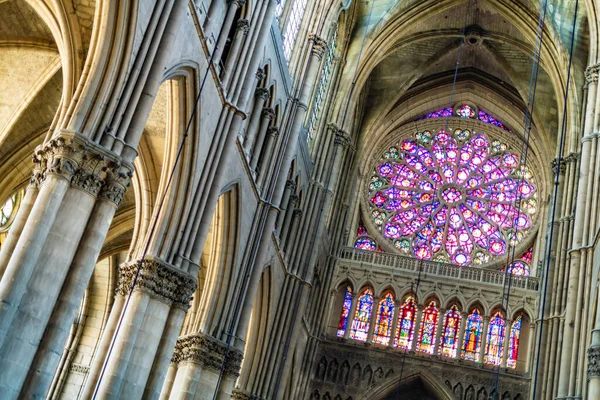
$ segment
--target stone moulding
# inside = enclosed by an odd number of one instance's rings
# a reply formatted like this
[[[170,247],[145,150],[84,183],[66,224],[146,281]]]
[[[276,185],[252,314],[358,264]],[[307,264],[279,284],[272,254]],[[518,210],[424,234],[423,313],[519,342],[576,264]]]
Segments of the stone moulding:
[[[239,350],[232,348],[228,348],[226,344],[210,336],[201,333],[197,333],[180,337],[177,341],[171,363],[178,364],[188,362],[198,364],[207,369],[217,372],[219,372],[223,366],[223,375],[238,378],[243,357],[243,353]]]
[[[588,358],[588,370],[587,368],[588,379],[596,378],[600,378],[600,347],[592,347],[587,350]]]
[[[150,295],[151,297],[171,306],[180,308],[187,311],[191,298],[197,287],[197,279],[186,273],[177,269],[162,261],[148,256],[145,260],[136,260],[121,265],[119,269],[119,278],[116,290],[117,295],[127,296],[132,287],[136,274],[139,268],[139,274],[136,281],[133,290],[140,290]]]

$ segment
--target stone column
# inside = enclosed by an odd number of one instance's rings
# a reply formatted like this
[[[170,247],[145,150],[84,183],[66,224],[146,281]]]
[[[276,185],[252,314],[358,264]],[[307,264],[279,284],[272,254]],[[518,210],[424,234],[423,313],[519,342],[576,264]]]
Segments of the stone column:
[[[180,337],[177,341],[172,361],[177,367],[176,375],[168,398],[180,400],[203,399],[213,399],[213,394],[218,391],[217,399],[230,398],[233,387],[233,381],[238,378],[243,355],[241,351],[237,350],[210,336],[200,333]],[[216,386],[222,370],[221,385]]]
[[[600,347],[596,346],[597,347],[590,347],[587,352],[588,360],[587,379],[588,377],[588,388],[587,399],[600,399]]]
[[[148,256],[143,260],[137,260],[121,266],[117,294],[126,299],[122,314],[121,329],[114,334],[112,351],[106,357],[104,372],[100,382],[88,382],[86,386],[96,386],[95,392],[97,398],[116,398],[138,399],[142,396],[157,354],[161,340],[173,340],[165,336],[168,333],[178,335],[178,330],[170,329],[166,324],[172,307],[186,310],[197,285],[196,278],[152,256]],[[166,373],[166,364],[165,371],[154,371],[162,374]],[[90,375],[95,376],[94,371],[90,370]]]
[[[232,71],[237,62],[239,61],[240,49],[246,38],[248,34],[250,26],[248,19],[239,19],[237,22],[237,26],[233,41],[221,80],[223,85],[223,86],[227,87]]]
[[[281,228],[280,236],[280,240],[281,244],[285,244],[286,239],[290,232],[290,225],[293,214],[296,204],[298,200],[298,197],[295,193],[289,196],[286,208],[285,216],[283,220],[283,224]]]
[[[502,368],[506,368],[506,365],[508,353],[508,349],[510,341],[510,334],[512,323],[514,321],[506,320],[505,325],[503,341],[503,347],[501,357],[501,363],[500,367]]]
[[[423,310],[424,307],[421,305],[417,305],[417,312],[415,318],[415,322],[413,326],[413,335],[412,333],[413,338],[410,350],[414,352],[417,348],[417,343],[419,340],[419,335],[421,322],[422,318]]]
[[[269,164],[272,159],[272,152],[278,137],[279,137],[279,128],[275,126],[270,126],[267,131],[267,142],[265,146],[265,150],[263,152],[262,162],[257,171],[259,178],[259,185],[261,188],[265,186],[266,180],[269,175],[269,170],[270,164]],[[287,187],[287,181],[286,184]]]
[[[226,42],[227,41],[227,37],[233,23],[233,20],[238,9],[243,6],[246,2],[246,0],[231,0],[231,5],[223,23],[222,28],[222,33],[217,44],[213,54],[213,61],[214,65],[218,65],[221,60],[221,56]]]
[[[366,341],[368,343],[372,343],[373,341],[373,336],[375,328],[377,323],[377,319],[379,307],[379,302],[380,298],[374,297],[373,300],[373,305],[369,324],[368,333]]]
[[[287,211],[289,208],[288,204],[291,194],[295,192],[296,186],[296,182],[290,179],[286,181],[286,182],[281,203],[281,208],[278,215],[277,219],[276,226],[279,232],[279,237],[281,238],[283,233],[282,224],[283,226],[285,216],[287,215]]]
[[[268,129],[272,121],[275,117],[275,111],[271,108],[263,108],[261,115],[261,121],[260,126],[258,130],[258,135],[256,141],[253,146],[251,154],[250,168],[254,171],[258,163],[259,158],[263,149],[263,145],[267,134]]]
[[[445,314],[446,310],[440,308],[438,316],[438,322],[436,328],[434,346],[434,355],[439,355],[441,351],[441,338],[443,331],[445,320]]]
[[[478,362],[483,365],[485,361],[484,358],[486,351],[488,330],[490,318],[489,316],[484,316],[483,319],[483,327],[481,339],[480,352]]]
[[[461,358],[461,353],[463,346],[464,338],[464,334],[466,326],[468,315],[465,311],[464,313],[461,313],[461,320],[458,334],[457,343],[457,347],[456,358]]]
[[[256,134],[260,120],[262,110],[266,101],[270,96],[269,91],[265,88],[256,88],[255,93],[254,105],[250,117],[246,133],[246,138],[244,142],[244,146],[246,150],[247,154],[250,154]]]
[[[396,331],[398,327],[398,320],[399,312],[401,305],[400,301],[396,301],[395,304],[393,315],[392,326],[390,335],[390,339],[388,343],[388,347],[393,347],[394,339],[396,336]]]
[[[358,304],[358,300],[359,294],[357,291],[352,298],[352,303],[349,314],[348,315],[348,319],[344,336],[345,339],[349,339],[352,323]]]

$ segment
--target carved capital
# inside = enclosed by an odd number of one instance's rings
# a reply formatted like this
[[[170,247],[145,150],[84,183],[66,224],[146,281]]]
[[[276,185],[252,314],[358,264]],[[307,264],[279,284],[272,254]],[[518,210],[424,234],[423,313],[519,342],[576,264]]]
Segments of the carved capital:
[[[286,182],[286,189],[288,189],[292,190],[292,191],[296,189],[296,182],[294,180],[288,179]]]
[[[350,146],[351,140],[349,134],[341,130],[338,130],[335,137],[334,142],[336,145],[340,145],[344,147],[344,148],[348,148]]]
[[[232,400],[261,400],[263,399],[258,396],[254,395],[248,392],[238,388],[236,388],[232,393]]]
[[[80,163],[80,167],[73,176],[71,182],[71,186],[88,193],[95,197],[99,194],[101,189],[104,185],[104,181],[107,175],[107,171],[109,163],[105,158],[100,155],[91,153],[84,154]]]
[[[293,212],[293,218],[301,218],[303,214],[302,210],[300,209],[295,209]]]
[[[275,117],[275,112],[272,108],[266,107],[264,108],[263,108],[261,113],[261,117],[265,118],[269,120],[273,120]]]
[[[600,70],[600,64],[593,64],[595,65],[588,66],[585,71],[585,75],[586,85],[590,85],[592,83],[598,83],[598,81]]]
[[[327,42],[316,34],[310,34],[308,38],[309,42],[313,42],[311,53],[321,59],[327,49]]]
[[[113,203],[118,207],[121,205],[125,192],[131,181],[132,171],[128,168],[118,165],[114,165],[108,169],[106,181],[100,193],[99,197]]]
[[[270,96],[268,89],[260,87],[255,90],[255,97],[260,98],[263,100],[267,100]]]
[[[197,333],[180,337],[177,341],[171,363],[178,364],[186,362],[198,364],[207,369],[217,372],[223,367],[223,372],[225,376],[230,376],[235,377],[239,376],[239,372],[244,353],[236,349],[229,347],[224,343],[208,335],[201,333]]]
[[[289,200],[289,204],[294,205],[296,204],[299,198],[299,196],[295,194],[291,194]]]
[[[274,137],[274,138],[279,136],[279,128],[275,126],[272,126],[268,128],[267,132],[270,136]]]
[[[53,175],[61,176],[70,181],[72,177],[78,169],[78,162],[83,153],[82,149],[70,138],[58,136],[47,143],[44,147],[44,156],[46,160],[46,166],[44,176]]]
[[[149,257],[143,260],[136,260],[121,265],[119,269],[119,277],[116,290],[117,294],[124,296],[128,294],[132,287],[135,279],[135,285],[132,289],[143,291],[147,293],[152,297],[164,303],[184,310],[188,309],[191,298],[197,287],[197,280],[190,275],[158,259]]]
[[[233,0],[233,4],[237,7],[239,8],[243,6],[244,4],[245,6],[246,0]]]
[[[255,75],[258,81],[259,81],[263,80],[266,76],[266,74],[262,68],[259,68],[256,73]]]
[[[33,164],[33,168],[32,175],[29,182],[29,185],[38,189],[44,178],[44,173],[46,162],[43,151],[42,147],[38,146],[34,152],[32,159]]]
[[[587,350],[588,356],[588,368],[587,372],[588,376],[588,379],[600,377],[600,347],[592,347]]]
[[[249,32],[250,24],[248,19],[239,19],[237,22],[237,30],[243,32],[241,33],[245,35]]]
[[[564,158],[560,158],[560,175],[564,175],[566,171],[566,163]],[[554,174],[556,174],[559,162],[559,158],[556,158],[551,161],[551,167]]]

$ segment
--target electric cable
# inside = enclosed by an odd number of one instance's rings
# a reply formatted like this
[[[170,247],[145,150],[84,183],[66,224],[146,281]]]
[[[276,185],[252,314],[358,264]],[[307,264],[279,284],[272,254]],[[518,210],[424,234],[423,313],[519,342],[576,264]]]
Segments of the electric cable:
[[[221,25],[215,44],[215,48],[212,52],[203,78],[189,118],[171,170],[163,193],[159,202],[156,214],[143,249],[128,295],[122,310],[107,353],[103,363],[99,377],[93,392],[92,399],[96,399],[102,381],[119,333],[128,306],[143,265],[157,226],[159,217],[165,202],[166,197],[175,174],[191,127],[198,109],[198,105],[211,67],[214,61],[214,55],[217,51],[219,41],[224,31],[224,21]],[[234,0],[229,0],[225,14],[226,16],[231,10],[231,6]]]

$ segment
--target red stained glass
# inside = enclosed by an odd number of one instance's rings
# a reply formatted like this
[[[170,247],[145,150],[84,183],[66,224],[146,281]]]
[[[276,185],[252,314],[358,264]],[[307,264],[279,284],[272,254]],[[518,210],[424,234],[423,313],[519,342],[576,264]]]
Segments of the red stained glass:
[[[347,327],[348,319],[352,304],[352,290],[350,286],[346,288],[342,310],[338,324],[337,337],[344,337]]]

